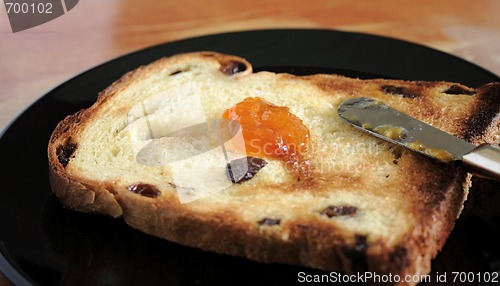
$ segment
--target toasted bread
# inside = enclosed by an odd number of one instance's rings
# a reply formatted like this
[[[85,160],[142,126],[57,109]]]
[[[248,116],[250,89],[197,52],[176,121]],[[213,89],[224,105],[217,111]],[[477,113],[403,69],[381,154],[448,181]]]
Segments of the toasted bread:
[[[461,211],[470,186],[470,177],[456,164],[444,164],[367,135],[342,122],[337,115],[337,106],[346,98],[362,96],[376,98],[395,108],[447,132],[476,144],[500,142],[500,83],[491,83],[475,89],[456,83],[390,80],[386,79],[363,80],[328,74],[305,76],[267,72],[253,73],[251,64],[239,57],[209,52],[200,52],[171,56],[131,71],[102,92],[94,105],[66,118],[57,126],[50,139],[48,152],[52,190],[65,206],[80,211],[121,217],[131,226],[146,233],[188,246],[268,263],[296,264],[331,271],[341,271],[349,274],[364,271],[396,275],[420,275],[430,272],[430,263],[444,244]],[[252,178],[242,183],[232,183],[192,200],[182,201],[182,193],[195,191],[206,182],[222,176],[227,158],[216,158],[219,154],[199,146],[187,136],[179,140],[161,140],[169,133],[197,123],[219,119],[224,111],[248,97],[260,97],[277,106],[288,107],[291,113],[301,119],[310,132],[308,158],[313,167],[306,179],[293,175],[280,159],[264,158],[267,164]],[[182,185],[175,179],[176,163],[190,157],[196,158],[196,167],[183,182],[191,185]],[[175,157],[164,160],[165,152],[142,160],[137,155],[160,140]],[[147,154],[154,154],[158,149],[152,148]]]

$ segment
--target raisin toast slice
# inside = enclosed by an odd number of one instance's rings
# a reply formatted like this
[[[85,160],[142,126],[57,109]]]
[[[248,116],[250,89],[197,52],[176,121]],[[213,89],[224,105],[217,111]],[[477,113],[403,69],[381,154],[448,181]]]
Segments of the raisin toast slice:
[[[50,139],[48,150],[52,190],[65,206],[80,211],[121,217],[131,226],[146,233],[185,245],[268,263],[294,264],[332,271],[341,271],[351,274],[360,271],[373,271],[379,274],[405,275],[424,274],[430,272],[430,263],[444,244],[462,208],[470,186],[470,177],[457,165],[440,163],[365,134],[342,122],[336,112],[337,106],[346,98],[364,96],[381,100],[392,107],[475,144],[500,142],[500,83],[493,83],[474,89],[456,83],[389,80],[384,79],[364,80],[324,74],[301,76],[268,72],[253,73],[251,64],[243,58],[211,52],[200,52],[171,56],[131,71],[102,92],[94,105],[66,118],[58,124]],[[308,156],[315,168],[306,181],[290,173],[281,160],[265,158],[266,164],[249,180],[222,188],[201,198],[185,203],[180,199],[182,194],[196,191],[210,179],[201,170],[209,170],[217,176],[227,167],[218,157],[187,136],[177,141],[161,140],[169,133],[201,122],[219,119],[224,111],[248,97],[260,97],[275,105],[288,107],[291,113],[300,118],[310,133]],[[190,185],[181,185],[175,180],[176,162],[201,154],[210,154],[196,161],[197,171],[184,172]],[[149,148],[155,142],[168,149],[174,156],[165,162],[161,148]],[[141,152],[147,154],[142,161],[138,156]]]

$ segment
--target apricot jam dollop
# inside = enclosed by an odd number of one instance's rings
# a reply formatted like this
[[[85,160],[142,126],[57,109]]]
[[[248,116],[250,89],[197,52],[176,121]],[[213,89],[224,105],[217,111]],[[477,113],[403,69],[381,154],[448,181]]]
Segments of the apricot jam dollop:
[[[248,97],[234,106],[224,111],[222,115],[224,119],[232,120],[238,122],[242,131],[245,143],[246,153],[251,156],[264,157],[283,160],[286,165],[292,166],[296,169],[307,162],[307,156],[310,134],[309,130],[297,116],[291,113],[288,107],[275,105],[259,97]]]

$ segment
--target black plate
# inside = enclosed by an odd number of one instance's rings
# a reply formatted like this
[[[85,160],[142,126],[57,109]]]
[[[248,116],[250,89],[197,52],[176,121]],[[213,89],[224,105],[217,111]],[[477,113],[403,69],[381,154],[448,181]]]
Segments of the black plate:
[[[128,227],[120,220],[85,214],[63,209],[57,199],[52,196],[48,181],[46,148],[49,137],[56,124],[67,115],[92,104],[98,93],[126,72],[165,56],[190,51],[209,50],[238,55],[247,58],[257,70],[269,70],[299,74],[308,74],[320,72],[332,72],[363,78],[383,77],[416,80],[442,80],[460,82],[473,87],[500,79],[494,74],[461,59],[415,44],[376,36],[327,30],[262,30],[213,35],[169,43],[142,50],[116,59],[83,73],[59,86],[38,100],[19,116],[4,132],[0,141],[0,156],[2,163],[0,199],[0,269],[16,284],[54,285],[59,284],[112,285],[135,284],[190,285],[282,285],[297,283],[301,271],[307,274],[325,274],[319,271],[298,267],[279,265],[267,265],[238,258],[219,255],[185,247],[145,235]],[[476,200],[469,200],[465,215],[461,218],[442,252],[433,263],[433,273],[447,271],[449,281],[453,271],[472,271],[481,273],[500,270],[500,213],[486,191],[487,187],[475,192],[488,201],[479,208]]]

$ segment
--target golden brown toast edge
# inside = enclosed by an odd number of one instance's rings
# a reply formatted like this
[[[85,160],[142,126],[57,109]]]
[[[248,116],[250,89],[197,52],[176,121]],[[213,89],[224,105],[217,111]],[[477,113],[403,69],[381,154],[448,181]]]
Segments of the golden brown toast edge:
[[[78,133],[78,126],[83,124],[96,113],[101,105],[127,87],[127,83],[143,77],[182,57],[195,57],[210,58],[221,63],[220,71],[229,73],[238,62],[246,66],[246,74],[251,74],[251,65],[241,58],[213,53],[193,53],[160,60],[152,64],[128,73],[100,94],[97,103],[88,109],[67,117],[57,127],[51,137],[48,148],[52,189],[65,205],[81,211],[105,214],[115,217],[123,216],[127,223],[145,232],[190,246],[228,254],[242,256],[259,261],[298,264],[329,270],[340,270],[349,273],[370,270],[386,273],[425,273],[430,269],[429,261],[441,249],[461,209],[469,185],[462,171],[458,171],[455,178],[444,179],[438,176],[427,184],[424,191],[432,198],[436,188],[446,189],[444,198],[440,198],[438,206],[433,212],[433,220],[427,220],[430,224],[419,226],[395,249],[387,249],[383,243],[368,246],[362,235],[348,241],[341,233],[321,232],[321,226],[305,222],[287,226],[294,229],[297,236],[293,243],[274,240],[270,244],[269,237],[248,232],[245,226],[233,221],[233,228],[220,228],[220,222],[233,214],[220,213],[220,218],[214,217],[207,219],[199,214],[192,214],[175,204],[167,203],[160,207],[141,200],[129,199],[125,196],[116,196],[112,186],[99,182],[81,180],[67,173],[61,164],[56,151],[59,144],[66,145],[72,142],[72,134]],[[469,119],[456,129],[457,135],[477,144],[484,141],[498,143],[498,138],[500,102],[498,98],[500,86],[497,82],[477,88],[477,104]],[[345,78],[341,86],[322,76],[310,76],[307,80],[325,89],[354,88],[357,80]],[[301,249],[310,242],[310,233],[319,233],[318,240],[335,241],[336,245],[325,246],[329,251],[311,248],[309,254],[301,253]],[[190,229],[199,229],[202,237],[191,238],[185,234]],[[381,84],[401,84],[401,81],[376,80],[372,81]],[[153,222],[146,217],[161,216],[162,220]],[[411,86],[415,83],[403,82],[406,85]],[[421,255],[426,258],[417,260]],[[437,238],[431,241],[429,237]],[[471,89],[458,85],[467,90]],[[421,215],[418,211],[415,216]]]

